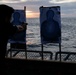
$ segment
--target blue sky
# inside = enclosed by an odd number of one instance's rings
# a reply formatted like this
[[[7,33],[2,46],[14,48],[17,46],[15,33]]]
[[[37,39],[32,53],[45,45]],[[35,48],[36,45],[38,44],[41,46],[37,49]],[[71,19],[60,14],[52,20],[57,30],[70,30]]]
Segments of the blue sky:
[[[76,0],[0,0],[0,4],[6,4],[13,7],[15,9],[24,9],[24,6],[26,6],[26,8],[27,14],[26,14],[28,18],[35,17],[39,17],[39,7],[42,6],[48,7],[49,6],[60,6],[61,8],[61,17],[76,17]]]

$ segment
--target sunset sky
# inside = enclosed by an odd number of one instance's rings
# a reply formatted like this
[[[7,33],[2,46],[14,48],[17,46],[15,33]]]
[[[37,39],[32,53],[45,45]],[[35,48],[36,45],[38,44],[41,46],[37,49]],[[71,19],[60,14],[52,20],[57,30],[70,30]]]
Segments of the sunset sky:
[[[0,0],[0,4],[6,4],[13,7],[15,9],[24,9],[24,6],[26,6],[26,17],[29,18],[38,18],[39,16],[40,11],[39,13],[39,7],[42,6],[46,7],[51,6],[60,6],[61,8],[61,17],[76,17],[76,0]]]

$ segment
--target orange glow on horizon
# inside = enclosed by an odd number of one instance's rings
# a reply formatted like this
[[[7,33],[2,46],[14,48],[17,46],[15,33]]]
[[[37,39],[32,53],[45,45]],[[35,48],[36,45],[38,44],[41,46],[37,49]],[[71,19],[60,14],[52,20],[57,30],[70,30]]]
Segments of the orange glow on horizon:
[[[39,13],[38,12],[26,11],[26,17],[29,18],[39,18]]]

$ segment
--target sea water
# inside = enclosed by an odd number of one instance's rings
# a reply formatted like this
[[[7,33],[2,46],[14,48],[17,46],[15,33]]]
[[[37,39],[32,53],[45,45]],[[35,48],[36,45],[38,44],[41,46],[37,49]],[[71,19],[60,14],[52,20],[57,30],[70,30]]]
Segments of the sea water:
[[[62,18],[61,21],[61,36],[62,34],[61,39],[62,43],[61,41],[62,47],[63,52],[64,50],[67,51],[76,51],[76,18]],[[29,45],[35,45],[35,48],[37,44],[37,48],[39,44],[40,46],[41,42],[40,31],[40,22],[38,18],[34,18],[32,19],[27,19],[27,21],[28,23],[26,36],[28,37],[26,37],[27,41],[28,46]],[[51,45],[50,44],[50,46],[51,46]],[[31,46],[31,47],[32,47],[33,46]]]
[[[70,52],[76,52],[76,18],[61,18],[61,51]],[[42,49],[41,48],[41,44],[40,29],[40,19],[38,18],[27,18],[26,21],[28,23],[26,33],[26,40],[27,50],[41,51]],[[48,51],[52,52],[55,57],[55,54],[58,50],[59,52],[59,44],[54,44],[56,43],[52,44],[51,43],[49,44],[44,45],[43,49],[44,51]],[[28,54],[32,56],[32,55],[36,57],[39,57],[39,54]],[[21,54],[20,57],[22,56],[23,57]]]

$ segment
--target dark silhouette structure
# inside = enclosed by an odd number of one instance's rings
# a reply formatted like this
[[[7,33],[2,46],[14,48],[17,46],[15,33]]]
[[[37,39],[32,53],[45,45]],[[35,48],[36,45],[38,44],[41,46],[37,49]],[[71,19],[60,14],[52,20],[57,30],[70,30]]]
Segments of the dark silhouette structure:
[[[20,22],[20,13],[19,12],[15,12],[13,15],[13,19],[12,23],[16,25],[22,24],[22,22]]]
[[[43,41],[50,43],[56,42],[60,41],[57,39],[61,36],[61,32],[58,22],[53,19],[54,15],[54,12],[52,10],[48,10],[46,14],[47,18],[46,21],[43,22],[41,26],[41,37],[43,37]]]
[[[17,33],[16,33],[11,37],[11,41],[13,41],[14,43],[21,42],[19,41],[24,42],[25,42],[25,36],[26,34],[25,29],[24,31]],[[13,19],[12,24],[15,25],[21,25],[23,22],[20,21],[20,13],[17,11],[16,10],[13,14]]]

